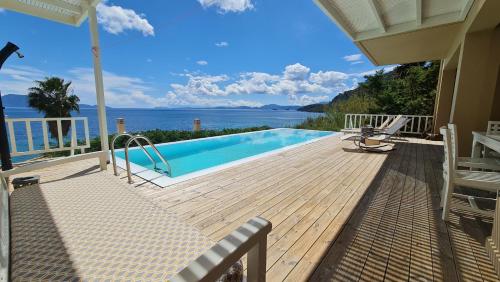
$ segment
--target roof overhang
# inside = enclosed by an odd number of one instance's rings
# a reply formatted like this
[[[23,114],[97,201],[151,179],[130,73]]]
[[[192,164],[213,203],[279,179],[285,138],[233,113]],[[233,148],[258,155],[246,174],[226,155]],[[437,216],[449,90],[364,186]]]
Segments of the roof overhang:
[[[358,46],[373,63],[379,65],[393,64],[442,59],[448,54],[450,48],[455,40],[455,38],[473,5],[475,0],[315,0],[318,5]]]
[[[78,26],[88,17],[88,10],[90,7],[94,7],[102,0],[0,0],[0,8],[2,8],[50,20],[74,26]]]

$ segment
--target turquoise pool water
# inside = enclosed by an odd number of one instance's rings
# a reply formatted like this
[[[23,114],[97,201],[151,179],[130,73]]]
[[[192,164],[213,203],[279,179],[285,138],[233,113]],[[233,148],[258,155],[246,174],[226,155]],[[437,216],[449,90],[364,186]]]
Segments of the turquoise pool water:
[[[291,129],[274,129],[249,133],[230,135],[212,138],[206,138],[174,143],[168,143],[156,145],[157,148],[169,163],[172,170],[172,177],[176,177],[236,161],[245,158],[268,152],[333,134],[333,132]],[[153,169],[153,165],[142,150],[135,148],[129,150],[131,162],[146,168]],[[117,151],[115,156],[125,159],[124,151]],[[165,166],[157,158],[157,162],[160,169],[165,170]],[[147,149],[155,156],[151,148]]]

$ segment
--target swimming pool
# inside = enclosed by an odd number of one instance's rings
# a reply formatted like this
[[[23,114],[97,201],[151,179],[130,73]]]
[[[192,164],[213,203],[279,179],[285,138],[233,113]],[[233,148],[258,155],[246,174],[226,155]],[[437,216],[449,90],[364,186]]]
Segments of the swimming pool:
[[[235,164],[250,160],[261,155],[319,139],[333,134],[335,132],[292,129],[281,128],[276,129],[245,133],[198,139],[155,145],[171,166],[171,175],[167,176],[160,171],[166,171],[166,167],[156,156],[151,148],[146,149],[156,158],[158,170],[154,171],[154,166],[143,151],[137,148],[130,148],[129,153],[133,172],[138,175],[146,173],[151,180],[160,181],[162,185],[177,182],[171,179],[184,180],[193,177]],[[123,150],[117,150],[116,154],[119,166],[123,167],[125,155]]]

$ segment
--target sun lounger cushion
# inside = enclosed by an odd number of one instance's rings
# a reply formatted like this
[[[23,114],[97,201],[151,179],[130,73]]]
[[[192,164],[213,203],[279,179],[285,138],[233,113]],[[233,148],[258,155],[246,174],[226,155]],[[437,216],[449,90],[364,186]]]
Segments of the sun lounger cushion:
[[[122,280],[167,281],[215,243],[195,228],[181,220],[175,215],[136,194],[132,189],[118,178],[104,172],[98,172],[17,189],[11,194],[11,267],[11,277],[13,281],[89,281]]]

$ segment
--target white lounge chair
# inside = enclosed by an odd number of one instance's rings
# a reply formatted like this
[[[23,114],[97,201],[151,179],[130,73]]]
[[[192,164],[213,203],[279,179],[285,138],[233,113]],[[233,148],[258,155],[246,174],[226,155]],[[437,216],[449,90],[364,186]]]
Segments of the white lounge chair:
[[[388,118],[381,124],[377,127],[374,128],[374,131],[381,132],[394,125],[400,119],[404,116],[401,115],[399,115],[393,118]],[[345,128],[340,131],[346,134],[353,133],[361,133],[361,128]]]
[[[456,209],[470,211],[487,216],[493,216],[493,212],[478,209],[473,200],[477,197],[456,193],[454,188],[457,186],[462,186],[480,190],[499,193],[500,185],[500,173],[494,172],[488,172],[464,170],[458,170],[453,154],[455,144],[452,141],[451,132],[447,127],[443,127],[439,130],[443,136],[444,142],[444,161],[443,168],[444,186],[441,195],[441,205],[443,208],[442,220],[448,221],[450,209]],[[467,199],[471,205],[469,206],[456,204],[451,201],[453,196]]]
[[[384,141],[388,140],[399,132],[406,124],[410,120],[402,116],[398,116],[387,128],[379,132],[375,132],[371,135],[365,135],[360,133],[356,133],[346,134],[339,138],[343,141],[346,140],[353,141],[355,145],[362,149],[368,150],[381,148],[387,146],[387,144],[380,144]]]

